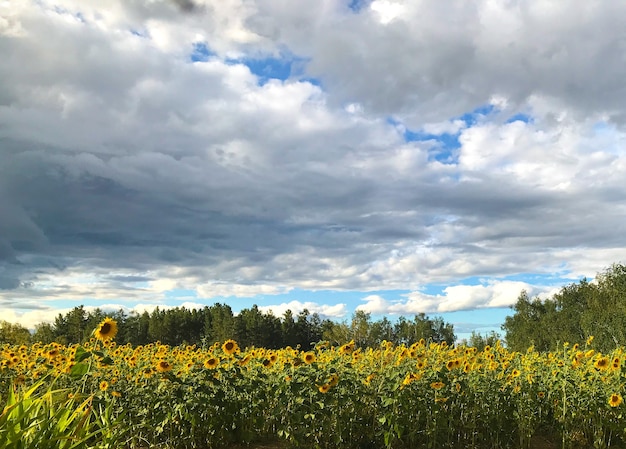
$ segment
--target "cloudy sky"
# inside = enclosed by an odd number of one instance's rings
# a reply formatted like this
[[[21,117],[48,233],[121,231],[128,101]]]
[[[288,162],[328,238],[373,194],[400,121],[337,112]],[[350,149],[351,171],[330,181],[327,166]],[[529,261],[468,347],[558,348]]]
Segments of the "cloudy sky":
[[[451,321],[459,333],[497,329],[523,288],[533,295],[549,295],[561,286],[626,260],[626,3],[607,0],[475,0],[411,1],[393,0],[108,0],[11,0],[0,2],[0,317],[31,327],[77,305],[143,310],[159,306],[230,304],[235,311],[254,304],[278,314],[305,309],[337,320],[348,319],[356,309],[391,317],[422,312]]]

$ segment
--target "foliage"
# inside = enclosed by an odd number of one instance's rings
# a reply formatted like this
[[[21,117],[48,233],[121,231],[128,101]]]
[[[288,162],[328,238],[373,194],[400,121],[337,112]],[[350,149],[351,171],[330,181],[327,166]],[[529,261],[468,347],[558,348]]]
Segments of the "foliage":
[[[118,446],[120,434],[114,435],[114,423],[109,421],[110,415],[106,407],[99,405],[93,395],[73,393],[68,389],[53,389],[53,383],[47,383],[47,377],[26,388],[23,375],[17,375],[9,387],[3,411],[0,415],[0,447],[8,449],[46,448],[55,449],[112,448]]]
[[[0,344],[6,343],[15,345],[28,344],[31,342],[31,335],[28,329],[18,324],[14,324],[0,319]]]
[[[482,349],[424,340],[397,345],[384,340],[375,348],[361,347],[354,341],[338,345],[320,341],[308,351],[291,347],[279,349],[249,347],[243,351],[231,340],[205,347],[191,345],[174,346],[158,343],[137,346],[92,338],[81,345],[41,344],[2,347],[0,354],[0,386],[7,394],[0,400],[7,417],[0,429],[5,429],[9,413],[17,413],[15,391],[23,391],[20,402],[40,420],[36,427],[29,423],[17,425],[18,431],[30,429],[29,437],[59,442],[73,441],[78,447],[161,448],[214,448],[280,439],[295,447],[314,448],[529,448],[536,433],[556,435],[566,448],[581,445],[602,448],[626,443],[626,419],[622,395],[626,373],[624,352],[620,347],[608,353],[599,352],[592,337],[582,345],[561,345],[557,351],[544,353],[531,349],[521,353],[502,347],[499,341]],[[28,405],[27,399],[52,378],[56,389],[42,395],[48,408]],[[63,433],[68,416],[78,435],[67,440]],[[10,423],[22,422],[13,416]],[[89,423],[100,423],[86,430]]]
[[[529,298],[527,292],[522,292],[513,308],[514,314],[506,318],[503,328],[507,345],[510,349],[523,350],[532,345],[539,351],[550,351],[564,342],[583,343],[587,335],[595,335],[595,344],[601,351],[610,351],[617,347],[626,345],[626,265],[615,264],[598,275],[593,283],[585,279],[563,287],[549,299]]]

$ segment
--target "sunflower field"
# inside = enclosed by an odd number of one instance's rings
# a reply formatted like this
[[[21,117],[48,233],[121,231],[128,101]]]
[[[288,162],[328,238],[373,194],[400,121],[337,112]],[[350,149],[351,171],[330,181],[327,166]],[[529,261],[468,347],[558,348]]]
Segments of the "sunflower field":
[[[360,349],[352,342],[336,347],[320,341],[313,350],[248,348],[242,351],[233,339],[204,348],[193,346],[172,347],[156,343],[143,346],[115,345],[116,322],[108,318],[99,325],[91,339],[81,345],[39,344],[0,347],[0,448],[222,448],[230,445],[282,441],[285,447],[328,448],[528,448],[538,435],[548,437],[560,447],[622,447],[626,441],[626,415],[622,397],[626,378],[626,356],[621,348],[607,354],[594,351],[592,337],[583,346],[566,344],[557,352],[512,352],[498,344],[478,352],[476,348],[419,341],[409,346],[384,343],[377,348]]]

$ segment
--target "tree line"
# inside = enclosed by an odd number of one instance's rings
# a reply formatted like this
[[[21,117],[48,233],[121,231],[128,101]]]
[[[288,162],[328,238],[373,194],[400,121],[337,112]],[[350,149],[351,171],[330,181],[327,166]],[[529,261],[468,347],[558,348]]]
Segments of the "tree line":
[[[526,291],[522,291],[513,308],[514,313],[507,317],[502,328],[505,332],[506,346],[513,350],[523,351],[532,345],[537,351],[553,351],[565,343],[576,344],[583,344],[593,335],[593,348],[607,353],[619,346],[626,346],[626,265],[614,264],[598,274],[593,282],[584,278],[578,282],[566,285],[550,298],[542,299],[538,297],[530,298]]]
[[[84,306],[77,306],[65,314],[60,314],[50,323],[39,323],[32,333],[21,325],[0,321],[0,343],[27,344],[34,342],[48,343],[53,341],[65,344],[81,343],[90,338],[94,329],[106,316],[115,319],[119,328],[115,341],[122,344],[142,345],[157,341],[173,346],[185,344],[206,346],[229,339],[235,339],[241,347],[263,347],[272,349],[290,346],[307,350],[320,341],[328,341],[332,344],[341,344],[354,340],[359,347],[375,347],[385,340],[398,344],[415,342],[421,339],[452,344],[455,340],[453,326],[439,317],[430,319],[424,313],[415,315],[412,320],[402,317],[392,323],[387,317],[374,321],[369,313],[358,311],[353,314],[350,321],[338,322],[322,318],[316,313],[311,313],[306,309],[296,315],[288,309],[280,318],[269,312],[263,312],[255,305],[236,314],[225,304],[218,303],[199,309],[190,309],[183,307],[163,309],[157,308],[150,312],[137,313],[120,310],[114,313],[106,313],[99,309],[87,311]]]

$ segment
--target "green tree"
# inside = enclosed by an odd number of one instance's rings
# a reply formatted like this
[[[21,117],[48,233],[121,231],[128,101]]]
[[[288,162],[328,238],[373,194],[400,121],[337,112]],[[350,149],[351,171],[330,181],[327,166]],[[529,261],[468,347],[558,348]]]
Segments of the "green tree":
[[[31,343],[31,334],[29,330],[20,324],[11,323],[0,319],[0,345],[7,343],[13,345],[27,345]]]
[[[501,338],[500,334],[494,331],[492,331],[486,335],[483,335],[473,330],[466,345],[476,348],[478,351],[482,351],[487,345],[493,347]]]
[[[54,342],[56,339],[54,328],[52,324],[48,323],[40,323],[35,326],[35,329],[32,338],[32,342],[40,342],[46,344]]]
[[[543,300],[538,298],[530,299],[524,290],[513,307],[514,314],[506,318],[502,328],[505,333],[505,340],[508,347],[513,350],[524,350],[532,344],[538,351],[549,351],[566,342],[573,343],[583,343],[588,336],[594,335],[594,348],[607,353],[618,346],[626,344],[626,266],[619,264],[615,264],[597,275],[594,282],[590,282],[585,278],[576,283],[566,285],[550,298]]]

